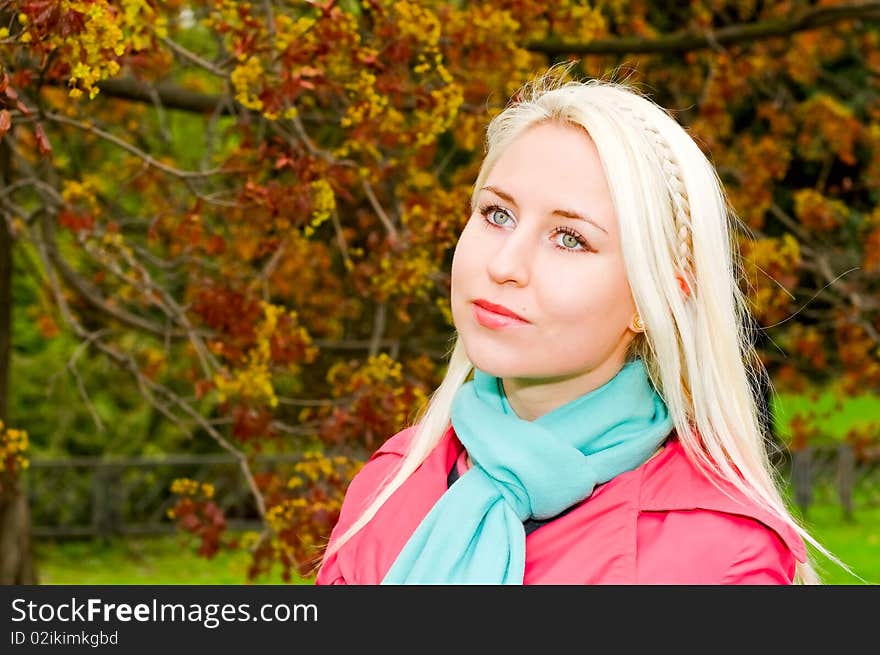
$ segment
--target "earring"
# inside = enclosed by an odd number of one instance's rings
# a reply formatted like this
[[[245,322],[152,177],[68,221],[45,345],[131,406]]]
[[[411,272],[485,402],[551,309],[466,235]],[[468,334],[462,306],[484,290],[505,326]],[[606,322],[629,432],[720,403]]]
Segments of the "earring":
[[[690,288],[688,284],[683,275],[679,273],[675,276],[683,293],[686,298],[690,296]]]
[[[636,314],[631,324],[631,329],[636,332],[644,332],[645,328],[642,322],[639,314]]]

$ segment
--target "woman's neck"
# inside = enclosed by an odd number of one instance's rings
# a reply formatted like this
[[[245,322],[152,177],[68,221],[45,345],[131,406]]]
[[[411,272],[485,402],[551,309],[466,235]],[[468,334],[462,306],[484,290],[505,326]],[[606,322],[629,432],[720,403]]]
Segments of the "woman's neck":
[[[510,377],[501,379],[501,389],[504,397],[511,410],[523,420],[532,421],[606,384],[618,374],[627,363],[622,352],[618,352],[598,365],[587,370],[572,374],[539,378],[526,378]]]

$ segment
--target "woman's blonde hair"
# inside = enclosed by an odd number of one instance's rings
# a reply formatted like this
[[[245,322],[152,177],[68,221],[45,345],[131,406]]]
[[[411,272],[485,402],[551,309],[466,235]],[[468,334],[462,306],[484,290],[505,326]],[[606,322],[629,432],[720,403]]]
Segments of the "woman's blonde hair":
[[[524,84],[507,105],[487,126],[484,158],[472,194],[471,209],[494,164],[512,141],[533,125],[555,120],[582,127],[594,142],[606,174],[619,223],[620,242],[632,295],[646,331],[632,339],[625,359],[641,358],[657,391],[666,402],[686,455],[712,479],[716,475],[733,485],[760,506],[778,515],[808,542],[848,571],[847,567],[816,541],[789,511],[781,493],[783,482],[767,456],[773,442],[756,401],[757,380],[766,373],[754,347],[754,325],[740,287],[741,263],[733,231],[738,222],[712,164],[684,128],[663,109],[628,83],[610,80],[565,80],[568,68],[576,62],[567,62]],[[451,402],[473,370],[459,335],[455,335],[443,381],[416,415],[415,431],[405,455],[373,493],[360,517],[324,551],[324,562],[367,523],[390,496],[427,457],[451,426]],[[796,564],[795,584],[820,584],[810,557],[807,562]],[[680,273],[691,293],[683,294],[676,276]]]

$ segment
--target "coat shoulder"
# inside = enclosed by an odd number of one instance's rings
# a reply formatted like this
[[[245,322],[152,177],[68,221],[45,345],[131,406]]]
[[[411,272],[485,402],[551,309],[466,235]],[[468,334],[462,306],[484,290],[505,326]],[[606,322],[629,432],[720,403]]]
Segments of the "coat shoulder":
[[[351,523],[354,516],[358,515],[370,502],[397,461],[406,454],[407,449],[415,434],[417,426],[409,426],[399,431],[389,438],[377,449],[372,454],[351,480],[345,494],[340,514],[339,524]]]
[[[701,508],[684,510],[669,510],[643,513],[639,516],[638,581],[643,584],[791,584],[795,574],[796,561],[793,552],[777,533],[762,522],[744,515]]]
[[[344,494],[338,518],[328,539],[328,547],[353,524],[373,499],[395,462],[404,455],[417,426],[411,426],[401,430],[386,440],[368,459],[351,480]],[[316,578],[316,584],[350,584],[353,579],[350,571],[348,580],[344,575],[343,564],[344,556],[340,561],[340,554],[335,553],[328,559],[323,561]]]
[[[779,546],[800,562],[806,562],[806,549],[802,538],[789,522],[757,504],[730,483],[720,480],[713,481],[690,459],[678,439],[672,441],[663,455],[648,463],[643,471],[639,502],[639,509],[644,512],[688,512],[695,516],[699,515],[719,528],[718,533],[741,540],[744,549],[748,543],[755,550],[761,544],[770,555]]]
[[[382,454],[395,454],[401,457],[405,455],[408,447],[414,437],[418,426],[413,425],[402,429],[387,439],[371,456],[368,460],[368,462],[378,457]]]

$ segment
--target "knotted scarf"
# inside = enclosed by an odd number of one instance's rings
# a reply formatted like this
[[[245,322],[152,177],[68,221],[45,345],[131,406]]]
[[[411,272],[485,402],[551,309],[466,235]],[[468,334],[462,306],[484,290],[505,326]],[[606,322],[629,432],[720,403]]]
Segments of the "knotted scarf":
[[[507,402],[501,380],[475,367],[473,379],[463,384],[452,401],[451,420],[455,433],[469,454],[474,465],[443,494],[419,524],[382,580],[382,584],[523,584],[525,564],[525,519],[547,519],[590,496],[596,486],[644,463],[667,437],[673,426],[667,406],[651,384],[641,358],[626,363],[609,382],[532,421],[519,418]]]

